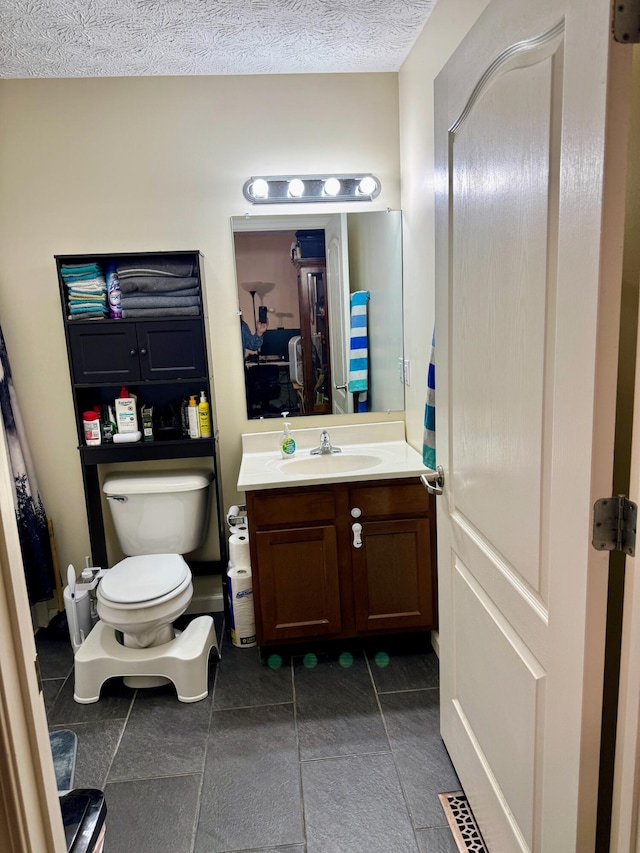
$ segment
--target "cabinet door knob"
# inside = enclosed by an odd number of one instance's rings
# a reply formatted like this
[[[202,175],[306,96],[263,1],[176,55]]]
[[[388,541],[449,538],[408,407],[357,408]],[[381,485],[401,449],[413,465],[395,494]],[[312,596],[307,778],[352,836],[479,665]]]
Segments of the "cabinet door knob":
[[[363,543],[361,538],[362,526],[360,523],[357,522],[352,525],[353,539],[353,548],[361,548]]]
[[[358,507],[353,507],[350,512],[351,516],[354,518],[358,518],[361,516],[362,512],[360,508]]]
[[[147,354],[147,352],[146,348],[142,348],[140,351],[140,355],[144,355],[143,356]]]
[[[134,348],[133,347],[130,351],[130,356],[134,356],[137,354],[137,350]]]

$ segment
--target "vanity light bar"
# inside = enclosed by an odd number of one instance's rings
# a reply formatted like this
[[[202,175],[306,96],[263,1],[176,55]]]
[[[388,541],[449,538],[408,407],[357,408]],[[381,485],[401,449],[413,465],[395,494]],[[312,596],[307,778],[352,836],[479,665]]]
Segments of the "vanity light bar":
[[[268,204],[351,201],[371,201],[379,195],[381,188],[380,180],[370,173],[342,175],[252,176],[243,184],[243,194],[248,201],[254,204]]]

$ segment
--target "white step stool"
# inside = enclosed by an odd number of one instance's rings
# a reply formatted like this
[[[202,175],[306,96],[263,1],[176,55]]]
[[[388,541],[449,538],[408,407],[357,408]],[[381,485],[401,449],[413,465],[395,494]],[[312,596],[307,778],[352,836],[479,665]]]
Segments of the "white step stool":
[[[74,662],[75,681],[74,700],[81,704],[90,704],[99,701],[101,687],[107,679],[120,676],[159,676],[170,680],[175,686],[180,702],[191,703],[204,699],[208,694],[208,660],[212,647],[220,655],[212,616],[204,615],[193,619],[183,632],[167,643],[157,646],[140,649],[125,647],[118,642],[114,629],[99,621],[77,651]]]

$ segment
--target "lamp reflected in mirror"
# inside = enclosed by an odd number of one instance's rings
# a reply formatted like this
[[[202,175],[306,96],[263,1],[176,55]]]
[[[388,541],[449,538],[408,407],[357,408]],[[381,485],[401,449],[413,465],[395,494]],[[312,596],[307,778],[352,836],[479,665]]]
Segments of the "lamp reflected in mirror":
[[[396,366],[402,359],[402,242],[400,210],[318,215],[245,216],[232,218],[235,260],[242,331],[247,413],[249,419],[279,417],[284,410],[292,415],[347,414],[358,412],[391,412],[404,410],[404,387]],[[365,359],[364,390],[354,380],[355,351],[351,352],[352,330],[352,293],[367,292]],[[260,322],[260,311],[266,316],[266,327]]]

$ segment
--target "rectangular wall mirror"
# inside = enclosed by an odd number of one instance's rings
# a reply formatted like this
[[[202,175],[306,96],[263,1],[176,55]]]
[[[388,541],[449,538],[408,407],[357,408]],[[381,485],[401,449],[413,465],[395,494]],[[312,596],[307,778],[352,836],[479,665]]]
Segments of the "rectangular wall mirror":
[[[404,388],[398,366],[403,357],[402,295],[402,211],[383,211],[333,214],[232,217],[232,225],[243,349],[247,414],[249,419],[279,417],[284,410],[294,416],[401,411],[405,408]],[[359,357],[359,363],[351,362],[351,355]],[[356,303],[360,306],[352,309],[352,294]],[[352,322],[352,311],[359,316]]]

